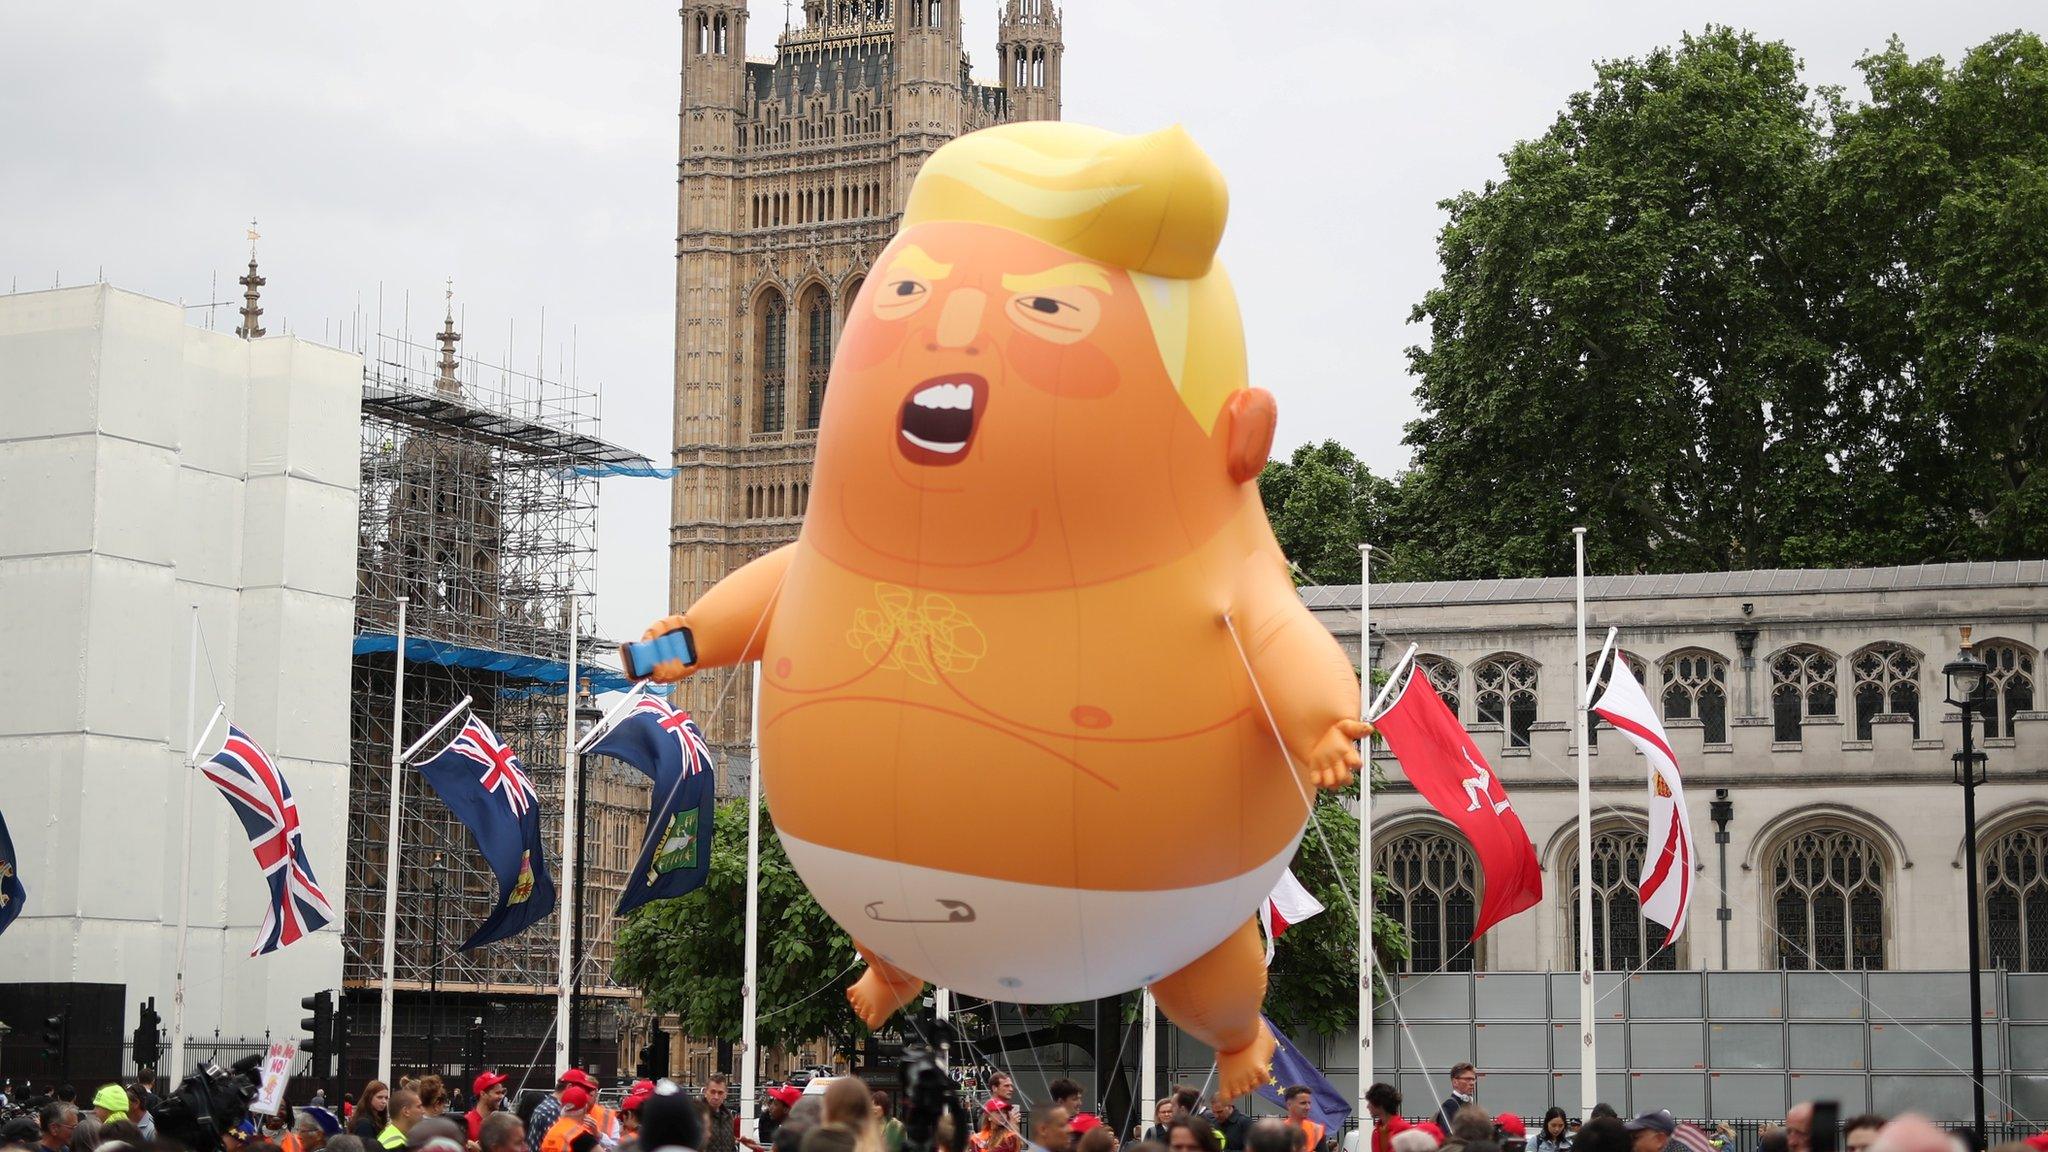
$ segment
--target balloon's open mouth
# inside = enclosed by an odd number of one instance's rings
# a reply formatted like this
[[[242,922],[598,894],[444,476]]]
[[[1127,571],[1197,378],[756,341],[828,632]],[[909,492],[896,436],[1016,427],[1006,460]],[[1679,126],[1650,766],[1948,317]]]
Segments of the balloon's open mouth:
[[[898,446],[905,457],[916,464],[947,465],[959,462],[967,453],[986,403],[988,388],[985,378],[972,374],[956,374],[932,378],[917,385],[905,400],[899,413]]]

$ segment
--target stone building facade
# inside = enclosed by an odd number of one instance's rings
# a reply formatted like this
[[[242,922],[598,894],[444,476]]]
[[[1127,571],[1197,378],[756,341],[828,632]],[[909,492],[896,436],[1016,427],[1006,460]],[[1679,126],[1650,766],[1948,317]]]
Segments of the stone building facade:
[[[973,79],[958,0],[805,0],[801,23],[782,32],[773,62],[745,59],[748,6],[741,0],[687,0],[683,5],[677,259],[671,605],[679,612],[730,571],[796,537],[807,502],[816,434],[833,348],[870,264],[896,231],[902,202],[925,157],[957,135],[994,124],[1059,116],[1062,60],[1061,12],[1046,0],[1004,0],[995,28],[1000,75],[992,84]],[[745,762],[751,688],[743,675],[707,675],[678,692],[678,703],[697,715],[728,766]],[[738,787],[736,774],[725,770],[720,787]]]
[[[2048,561],[1829,571],[1766,571],[1589,579],[1587,652],[1576,652],[1572,581],[1555,579],[1380,585],[1371,589],[1374,666],[1390,670],[1409,647],[1499,773],[1539,855],[1546,889],[1541,903],[1467,945],[1482,882],[1465,843],[1386,762],[1391,786],[1374,798],[1374,870],[1390,878],[1380,906],[1408,926],[1415,946],[1408,970],[1569,971],[1576,969],[1576,676],[1591,668],[1608,626],[1661,712],[1684,776],[1699,861],[1687,928],[1674,947],[1660,950],[1662,931],[1642,921],[1632,890],[1643,860],[1647,765],[1630,744],[1602,722],[1592,735],[1596,960],[1601,970],[1710,969],[1936,970],[1966,965],[1964,826],[1953,758],[1960,751],[1960,711],[1946,703],[1942,666],[1956,657],[1963,627],[1992,671],[1985,686],[1989,718],[1974,721],[1989,773],[1977,796],[1985,966],[2048,972],[2048,711],[2042,711],[2039,659],[2048,637]],[[1305,588],[1309,606],[1354,653],[1358,651],[1359,587]],[[1726,844],[1717,843],[1715,800],[1726,801]]]

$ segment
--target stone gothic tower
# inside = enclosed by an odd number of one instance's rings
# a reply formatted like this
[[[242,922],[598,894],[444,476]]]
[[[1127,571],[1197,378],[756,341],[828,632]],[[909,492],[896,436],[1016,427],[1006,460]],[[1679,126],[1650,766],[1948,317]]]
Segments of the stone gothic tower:
[[[999,84],[973,79],[959,0],[803,0],[802,26],[784,28],[773,61],[747,61],[745,0],[685,0],[683,6],[678,195],[671,608],[679,612],[737,566],[796,538],[808,498],[816,434],[833,348],[870,263],[893,235],[908,187],[927,155],[961,133],[1013,120],[1058,118],[1061,44],[1059,12],[1046,0],[1006,0],[998,16]],[[716,673],[683,685],[676,702],[696,715],[722,756],[721,789],[743,788],[751,687],[746,677]]]
[[[1000,18],[997,57],[1011,120],[1059,120],[1061,104],[1060,72],[1063,47],[1060,10],[1046,0],[1006,0]]]

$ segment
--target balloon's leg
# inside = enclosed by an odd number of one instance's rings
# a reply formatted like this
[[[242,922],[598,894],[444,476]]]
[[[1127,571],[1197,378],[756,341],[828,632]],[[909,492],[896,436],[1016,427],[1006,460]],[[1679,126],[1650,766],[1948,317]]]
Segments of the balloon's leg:
[[[1276,1042],[1262,1021],[1261,1010],[1267,983],[1263,945],[1255,921],[1250,921],[1192,964],[1149,986],[1160,1008],[1174,1023],[1216,1051],[1218,1095],[1235,1098],[1268,1081]]]
[[[856,942],[855,947],[867,965],[867,970],[847,991],[846,995],[857,1016],[872,1029],[878,1029],[893,1015],[921,994],[925,986],[925,981],[893,965]]]

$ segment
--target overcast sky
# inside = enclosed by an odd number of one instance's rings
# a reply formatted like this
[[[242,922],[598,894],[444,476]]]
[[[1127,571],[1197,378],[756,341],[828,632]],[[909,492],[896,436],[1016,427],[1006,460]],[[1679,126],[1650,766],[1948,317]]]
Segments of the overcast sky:
[[[269,329],[340,342],[332,325],[383,294],[390,325],[409,292],[416,336],[438,315],[443,279],[452,275],[473,353],[494,360],[565,362],[573,326],[580,382],[602,387],[605,436],[661,460],[669,449],[678,27],[675,3],[173,3],[156,0],[10,0],[0,7],[0,291],[94,280],[188,303],[233,296],[249,219],[259,219]],[[2039,0],[1930,3],[1901,0],[1475,0],[1416,3],[1073,0],[1066,7],[1065,117],[1132,133],[1184,122],[1230,179],[1234,205],[1224,251],[1246,311],[1254,381],[1280,398],[1279,454],[1304,441],[1336,437],[1388,474],[1403,466],[1402,427],[1414,414],[1402,350],[1419,337],[1407,312],[1436,279],[1437,201],[1498,174],[1500,152],[1543,129],[1599,59],[1640,54],[1713,20],[1789,41],[1805,61],[1808,83],[1854,85],[1853,60],[1899,34],[1913,54],[1948,56],[2026,22]],[[622,637],[665,609],[667,490],[661,481],[608,479],[602,505],[599,625]],[[965,32],[981,73],[992,74],[995,0],[969,3]],[[749,53],[771,56],[784,6],[756,2]],[[534,342],[545,309],[547,348]]]

